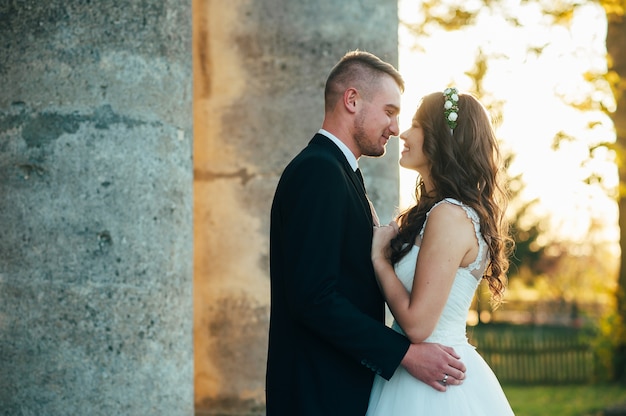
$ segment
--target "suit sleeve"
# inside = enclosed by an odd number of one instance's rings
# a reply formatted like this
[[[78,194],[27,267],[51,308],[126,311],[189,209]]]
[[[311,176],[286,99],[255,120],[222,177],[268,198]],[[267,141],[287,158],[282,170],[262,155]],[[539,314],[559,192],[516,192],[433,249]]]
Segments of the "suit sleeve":
[[[368,251],[367,255],[356,260],[350,258],[350,229],[346,225],[358,220],[369,221],[363,211],[354,210],[354,187],[341,166],[331,161],[319,162],[303,163],[294,168],[283,187],[281,202],[279,206],[281,240],[291,242],[281,247],[285,279],[284,285],[290,311],[299,322],[326,342],[347,354],[361,364],[388,379],[396,369],[409,346],[408,340],[366,313],[353,303],[340,282],[366,280],[372,285],[373,274]],[[346,261],[360,261],[364,276],[342,276],[350,267],[342,267]],[[371,230],[366,223],[360,230],[366,229],[368,240],[361,243],[371,245]]]

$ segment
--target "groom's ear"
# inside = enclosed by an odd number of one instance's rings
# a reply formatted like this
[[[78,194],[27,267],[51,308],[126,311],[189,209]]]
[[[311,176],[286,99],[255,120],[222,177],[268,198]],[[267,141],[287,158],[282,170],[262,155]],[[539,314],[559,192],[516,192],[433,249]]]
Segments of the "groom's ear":
[[[358,109],[360,102],[361,97],[357,89],[352,86],[344,91],[343,98],[343,102],[344,106],[348,112],[352,113],[356,113]]]

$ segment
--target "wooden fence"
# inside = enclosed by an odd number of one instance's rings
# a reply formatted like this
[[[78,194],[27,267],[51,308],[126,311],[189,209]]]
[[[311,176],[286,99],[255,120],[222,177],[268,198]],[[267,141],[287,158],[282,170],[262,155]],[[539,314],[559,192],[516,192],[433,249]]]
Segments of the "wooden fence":
[[[589,345],[590,333],[580,329],[563,327],[512,325],[481,325],[474,327],[469,327],[467,333],[470,342],[489,364],[501,383],[516,384],[586,383],[593,381],[594,371],[594,355]]]

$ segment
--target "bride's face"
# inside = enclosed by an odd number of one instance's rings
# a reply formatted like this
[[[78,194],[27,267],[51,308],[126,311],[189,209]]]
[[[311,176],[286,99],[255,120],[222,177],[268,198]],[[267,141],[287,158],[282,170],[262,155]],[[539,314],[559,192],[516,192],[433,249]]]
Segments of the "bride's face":
[[[411,127],[400,135],[400,139],[405,143],[401,153],[401,157],[399,163],[403,168],[414,170],[418,172],[423,176],[428,176],[429,169],[430,165],[423,151],[423,146],[424,136],[422,128],[418,121],[417,112],[413,119]]]

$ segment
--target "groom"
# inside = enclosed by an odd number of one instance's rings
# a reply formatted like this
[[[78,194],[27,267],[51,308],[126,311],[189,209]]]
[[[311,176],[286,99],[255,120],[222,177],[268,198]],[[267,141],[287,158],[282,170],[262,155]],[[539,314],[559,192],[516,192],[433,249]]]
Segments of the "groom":
[[[389,379],[400,364],[415,377],[442,392],[447,388],[438,382],[448,373],[447,385],[461,384],[465,368],[452,349],[438,344],[412,344],[404,337],[384,325],[384,300],[378,288],[370,258],[371,241],[375,215],[367,198],[358,166],[359,156],[382,157],[390,136],[399,134],[398,117],[404,84],[402,77],[393,66],[366,52],[353,51],[346,54],[333,68],[326,82],[325,95],[325,115],[322,127],[304,150],[291,161],[284,171],[277,187],[271,212],[270,250],[271,306],[266,384],[267,416],[363,416],[367,408],[370,391],[375,373]]]

